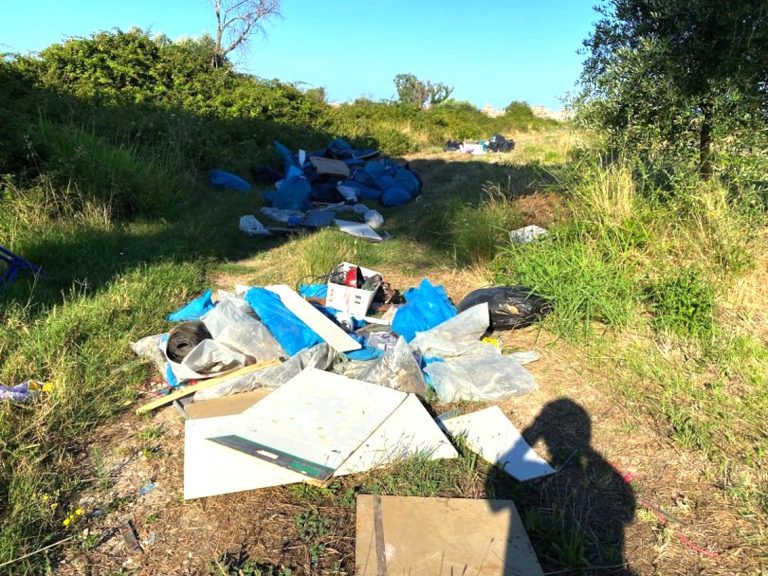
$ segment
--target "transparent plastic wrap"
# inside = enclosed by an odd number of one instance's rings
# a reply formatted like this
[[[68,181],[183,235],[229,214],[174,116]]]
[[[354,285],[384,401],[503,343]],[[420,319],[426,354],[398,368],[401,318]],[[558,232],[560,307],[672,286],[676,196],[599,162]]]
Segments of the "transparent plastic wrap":
[[[216,343],[222,344],[249,357],[255,361],[264,361],[287,356],[285,352],[264,324],[255,318],[248,303],[241,299],[231,296],[224,296],[213,310],[204,315],[202,319]]]
[[[468,309],[425,332],[418,332],[410,344],[412,348],[424,357],[436,356],[443,357],[454,357],[477,352],[486,346],[480,340],[488,328],[489,322],[489,312],[487,303],[483,303]]]
[[[224,372],[245,366],[247,362],[246,356],[214,340],[207,339],[201,342],[190,352],[184,358],[181,363],[169,362],[174,373],[180,381],[212,377]]]
[[[162,334],[156,334],[143,337],[137,341],[130,344],[132,351],[139,357],[151,361],[160,374],[164,373],[167,361],[164,353],[161,347]]]
[[[354,378],[370,383],[387,387],[406,392],[424,395],[427,389],[420,367],[415,358],[412,350],[404,338],[400,337],[395,346],[387,348],[381,357],[375,360],[365,363],[362,369],[357,374]]]
[[[490,346],[485,352],[429,364],[425,369],[441,402],[452,402],[463,400],[484,401],[505,399],[509,397],[526,395],[537,388],[536,382],[531,374],[510,356],[501,355],[498,351],[493,352]]]
[[[201,401],[225,396],[236,393],[249,391],[260,387],[275,388],[280,386],[308,367],[326,370],[337,360],[338,354],[326,343],[321,343],[311,348],[303,350],[280,365],[266,368],[253,373],[240,376],[233,376],[231,380],[227,380],[214,387],[197,392],[194,397],[195,401]]]

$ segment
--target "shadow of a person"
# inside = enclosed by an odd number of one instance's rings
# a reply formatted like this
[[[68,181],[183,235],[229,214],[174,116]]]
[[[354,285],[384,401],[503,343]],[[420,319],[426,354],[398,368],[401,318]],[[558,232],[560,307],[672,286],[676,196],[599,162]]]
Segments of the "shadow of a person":
[[[541,479],[519,482],[497,467],[492,468],[486,481],[486,494],[489,499],[513,499],[545,572],[566,569],[572,574],[591,574],[597,568],[601,568],[600,573],[631,576],[636,574],[627,564],[624,554],[625,526],[632,521],[636,505],[634,494],[619,472],[591,446],[591,418],[583,407],[571,399],[561,398],[547,404],[529,427],[522,432],[524,438],[532,447],[541,439],[549,450],[550,463],[557,472]],[[504,575],[519,574],[514,557],[507,553]],[[490,506],[499,510],[501,503]]]

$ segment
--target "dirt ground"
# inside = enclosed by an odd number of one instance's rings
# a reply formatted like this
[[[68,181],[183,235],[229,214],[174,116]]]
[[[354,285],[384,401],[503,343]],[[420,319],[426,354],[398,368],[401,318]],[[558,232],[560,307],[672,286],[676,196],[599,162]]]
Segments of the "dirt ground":
[[[676,574],[729,575],[762,573],[744,536],[755,531],[749,519],[741,518],[721,490],[715,473],[701,457],[675,448],[653,421],[639,415],[614,397],[599,370],[581,351],[556,340],[536,327],[500,334],[505,345],[540,351],[541,359],[528,367],[540,385],[536,393],[501,403],[502,409],[540,453],[561,471],[547,479],[535,481],[523,494],[509,479],[489,481],[478,492],[493,490],[495,497],[519,494],[515,501],[524,516],[535,508],[584,534],[584,543],[573,542],[577,561],[580,546],[585,549],[618,546],[623,553],[607,555],[597,568],[591,553],[592,568],[565,570],[551,562],[547,543],[534,544],[545,572],[552,574]],[[236,566],[244,558],[258,559],[266,574],[278,574],[278,567],[290,567],[294,574],[352,574],[354,570],[354,509],[300,501],[294,488],[277,488],[189,501],[183,501],[183,419],[173,407],[166,407],[143,419],[130,412],[98,432],[100,460],[94,463],[94,486],[83,494],[81,505],[92,512],[86,523],[88,547],[67,547],[55,573],[61,576],[117,574],[166,575],[230,574],[211,563],[216,559]],[[311,509],[332,521],[333,527],[325,541],[323,565],[313,565],[310,546],[297,531],[296,516]],[[454,300],[487,282],[480,271],[442,270],[431,275],[432,281],[445,284]],[[119,530],[129,520],[134,526],[143,551],[131,552]],[[415,284],[420,278],[383,270],[393,284],[404,287]],[[606,525],[611,539],[610,546],[603,541]],[[631,490],[622,476],[632,473]]]

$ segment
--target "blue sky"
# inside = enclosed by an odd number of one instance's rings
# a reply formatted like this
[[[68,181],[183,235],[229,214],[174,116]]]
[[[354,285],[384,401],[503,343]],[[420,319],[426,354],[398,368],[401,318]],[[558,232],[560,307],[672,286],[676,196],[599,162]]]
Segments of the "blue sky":
[[[326,87],[330,101],[344,101],[363,96],[379,99],[395,96],[393,77],[399,73],[412,73],[419,77],[456,87],[452,97],[482,106],[503,107],[514,99],[561,109],[560,98],[574,89],[585,56],[576,53],[595,22],[594,0],[400,0],[283,0],[283,18],[266,24],[266,36],[254,39],[246,52],[235,57],[239,68],[262,77]],[[214,22],[209,0],[35,0],[31,2],[0,0],[0,51],[36,51],[70,36],[85,36],[99,30],[137,26],[175,38],[213,32]]]

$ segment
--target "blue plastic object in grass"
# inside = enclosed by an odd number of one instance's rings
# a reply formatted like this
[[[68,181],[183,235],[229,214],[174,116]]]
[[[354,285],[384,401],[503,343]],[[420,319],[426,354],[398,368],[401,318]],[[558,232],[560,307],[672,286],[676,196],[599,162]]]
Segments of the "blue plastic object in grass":
[[[200,296],[191,301],[182,307],[171,313],[167,316],[167,320],[174,322],[181,322],[193,320],[197,320],[216,306],[211,299],[212,291],[208,290]]]
[[[4,262],[6,266],[5,272],[0,277],[0,289],[14,282],[21,272],[29,272],[34,275],[40,275],[44,274],[42,268],[30,262],[24,258],[15,254],[6,248],[0,246],[0,262]]]
[[[392,325],[393,331],[402,336],[409,342],[415,337],[417,332],[426,331],[457,315],[456,309],[450,301],[443,287],[433,285],[425,278],[417,288],[412,288],[405,292],[404,296],[406,303],[396,312]]]
[[[251,185],[240,177],[220,169],[214,169],[209,172],[209,176],[211,185],[217,188],[225,190],[235,190],[245,192],[251,192],[252,189]]]

